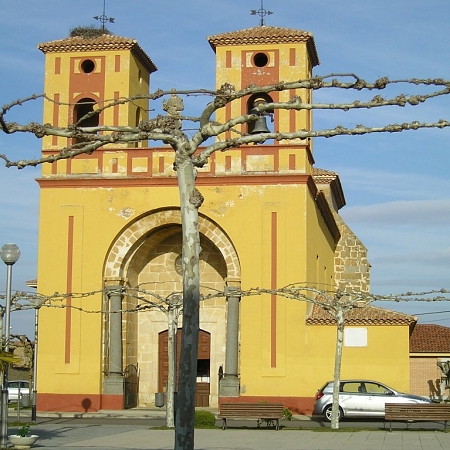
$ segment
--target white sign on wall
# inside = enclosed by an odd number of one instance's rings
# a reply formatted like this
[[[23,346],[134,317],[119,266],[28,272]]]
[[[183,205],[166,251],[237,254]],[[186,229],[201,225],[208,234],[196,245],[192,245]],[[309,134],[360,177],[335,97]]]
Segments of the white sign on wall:
[[[367,332],[367,328],[344,328],[344,347],[367,347],[368,338]]]

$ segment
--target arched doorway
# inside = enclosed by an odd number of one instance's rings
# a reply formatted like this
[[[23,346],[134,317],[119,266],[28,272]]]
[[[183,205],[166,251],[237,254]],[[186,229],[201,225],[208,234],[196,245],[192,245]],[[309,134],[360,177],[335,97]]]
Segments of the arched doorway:
[[[111,283],[122,279],[130,287],[139,287],[140,291],[133,296],[124,296],[122,309],[132,311],[123,313],[123,366],[130,364],[139,365],[139,406],[144,407],[154,405],[155,392],[161,392],[159,369],[160,365],[159,358],[160,351],[159,334],[168,330],[168,318],[166,313],[160,309],[151,307],[138,313],[132,312],[145,302],[153,301],[156,297],[143,293],[143,289],[157,293],[160,298],[182,290],[182,275],[179,271],[179,257],[182,245],[181,218],[179,209],[165,209],[142,216],[126,227],[112,244],[105,263],[105,280]],[[226,234],[212,220],[199,215],[199,228],[201,239],[200,272],[202,292],[206,294],[212,291],[223,292],[228,276],[236,280],[240,277],[239,261],[233,246]],[[200,310],[200,326],[208,335],[207,345],[209,356],[203,356],[199,361],[199,377],[207,380],[208,374],[216,374],[225,361],[226,333],[226,300],[222,298],[212,298],[201,302]],[[210,376],[210,382],[198,386],[198,393],[203,392],[202,403],[208,402],[212,406],[218,403],[218,377]],[[108,322],[105,318],[105,336],[108,332]],[[108,354],[108,346],[104,347],[104,355]],[[177,326],[182,327],[181,316]]]
[[[211,390],[210,384],[211,378],[211,334],[201,329],[199,335],[197,370],[196,397],[196,407],[205,407],[209,406],[209,398]],[[167,390],[168,374],[168,330],[159,333],[158,346],[159,350],[158,391],[163,392]],[[181,346],[181,329],[178,329],[177,338],[177,348],[176,352],[177,358],[177,375],[178,371]]]

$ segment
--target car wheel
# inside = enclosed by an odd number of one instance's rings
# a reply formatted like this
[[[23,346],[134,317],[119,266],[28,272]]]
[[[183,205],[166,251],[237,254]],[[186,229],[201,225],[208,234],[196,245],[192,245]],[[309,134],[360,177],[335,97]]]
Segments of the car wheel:
[[[324,415],[325,419],[329,422],[331,422],[332,418],[332,405],[328,405],[324,410]],[[341,421],[343,417],[343,412],[340,406],[338,409],[338,421]]]

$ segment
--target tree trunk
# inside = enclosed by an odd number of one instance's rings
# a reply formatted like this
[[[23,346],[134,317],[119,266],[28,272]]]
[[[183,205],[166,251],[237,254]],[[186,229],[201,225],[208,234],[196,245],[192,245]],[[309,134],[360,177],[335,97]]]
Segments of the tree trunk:
[[[339,396],[340,380],[342,357],[343,344],[344,324],[345,317],[344,316],[343,310],[339,308],[336,315],[337,327],[337,334],[335,356],[334,376],[333,393],[332,419],[331,424],[332,429],[339,429],[339,422],[338,418],[339,410]]]
[[[183,273],[183,316],[181,350],[179,372],[179,386],[178,391],[175,436],[175,450],[194,450],[194,427],[196,383],[198,348],[199,320],[199,265],[200,243],[198,225],[198,208],[201,204],[202,197],[195,187],[195,177],[192,162],[188,157],[180,161],[178,155],[177,160],[177,171],[180,195],[183,245],[182,251]]]
[[[176,357],[177,341],[178,317],[178,307],[169,304],[168,307],[168,378],[166,402],[166,426],[170,428],[175,428],[175,402],[176,370],[176,363],[177,355]]]

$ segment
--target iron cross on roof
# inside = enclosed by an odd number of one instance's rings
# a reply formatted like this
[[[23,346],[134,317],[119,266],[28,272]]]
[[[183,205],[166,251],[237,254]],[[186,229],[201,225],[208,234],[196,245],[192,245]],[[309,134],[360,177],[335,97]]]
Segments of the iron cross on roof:
[[[102,29],[105,30],[105,23],[109,22],[113,24],[115,19],[111,17],[107,17],[105,13],[105,6],[106,0],[104,0],[103,3],[103,14],[100,16],[94,16],[93,18],[96,20],[100,21],[102,24]]]
[[[264,17],[267,15],[271,15],[274,13],[271,11],[265,10],[263,4],[263,0],[261,0],[261,6],[259,10],[251,10],[251,15],[259,15],[260,17],[260,26],[264,26],[265,24]]]

